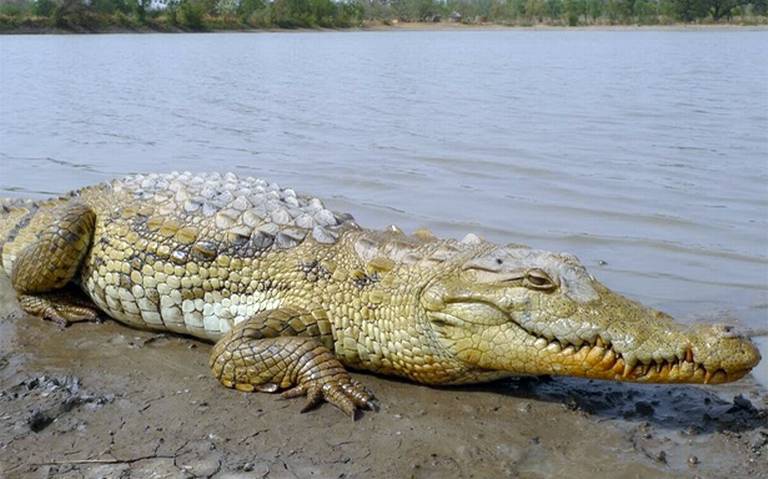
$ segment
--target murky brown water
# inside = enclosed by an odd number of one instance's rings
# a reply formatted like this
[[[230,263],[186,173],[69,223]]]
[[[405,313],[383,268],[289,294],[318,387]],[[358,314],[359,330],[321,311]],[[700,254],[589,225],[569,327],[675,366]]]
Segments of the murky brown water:
[[[499,242],[517,242],[576,253],[608,286],[686,319],[726,320],[764,328],[768,322],[768,132],[768,63],[763,59],[766,31],[682,32],[517,31],[165,35],[34,36],[0,37],[0,196],[46,196],[129,172],[180,170],[230,170],[262,176],[328,199],[331,206],[353,213],[361,224],[376,227],[396,222],[408,230],[424,225],[442,235],[459,236],[471,230]],[[764,356],[768,357],[768,341],[761,340]],[[765,361],[759,374],[767,381]]]

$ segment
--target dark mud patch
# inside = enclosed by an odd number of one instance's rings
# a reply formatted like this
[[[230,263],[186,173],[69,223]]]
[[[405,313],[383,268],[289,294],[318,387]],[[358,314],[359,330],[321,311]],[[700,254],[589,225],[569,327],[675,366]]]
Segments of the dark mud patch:
[[[699,434],[717,432],[744,432],[768,428],[768,402],[766,392],[749,377],[736,384],[715,387],[682,385],[673,386],[647,385],[567,378],[540,377],[511,379],[488,385],[480,385],[469,387],[464,390],[484,390],[518,398],[527,398],[561,404],[569,409],[592,416],[597,420],[620,420],[624,422],[648,422],[658,429],[695,431]]]
[[[102,396],[89,393],[81,390],[79,378],[71,376],[53,377],[43,375],[22,381],[14,386],[0,391],[0,403],[13,403],[19,401],[25,405],[34,404],[35,406],[28,414],[25,422],[33,432],[39,432],[75,408],[83,406],[91,410],[102,406],[113,401],[115,397],[112,393]],[[13,404],[7,404],[10,408]]]
[[[20,315],[5,278],[0,280],[0,478],[136,478],[157,477],[180,478],[325,478],[564,477],[572,479],[598,477],[708,478],[768,477],[768,429],[766,425],[766,394],[748,378],[730,386],[706,387],[639,386],[562,378],[523,378],[464,388],[431,388],[367,374],[354,375],[378,394],[381,410],[365,414],[354,423],[329,405],[300,415],[301,401],[278,400],[274,395],[238,393],[218,386],[207,369],[208,345],[191,339],[132,330],[110,321],[103,324],[77,324],[61,332],[55,325]]]

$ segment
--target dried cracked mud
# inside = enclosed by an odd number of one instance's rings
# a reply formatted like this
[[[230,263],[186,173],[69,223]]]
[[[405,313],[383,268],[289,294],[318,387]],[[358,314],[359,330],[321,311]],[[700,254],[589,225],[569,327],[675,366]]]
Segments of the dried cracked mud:
[[[269,394],[247,394],[221,388],[207,371],[209,345],[192,339],[133,330],[109,320],[103,324],[79,324],[62,331],[52,324],[21,314],[5,276],[0,279],[0,478],[371,478],[520,477],[707,478],[768,477],[768,393],[748,377],[735,384],[715,387],[630,385],[561,378],[514,379],[476,387],[432,388],[368,374],[355,374],[376,393],[382,407],[352,422],[329,404],[300,415],[301,400],[281,400]]]

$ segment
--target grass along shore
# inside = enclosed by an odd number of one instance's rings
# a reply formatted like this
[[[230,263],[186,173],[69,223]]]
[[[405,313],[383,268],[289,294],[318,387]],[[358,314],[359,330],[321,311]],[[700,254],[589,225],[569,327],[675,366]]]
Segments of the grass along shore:
[[[152,9],[151,0],[0,0],[0,33],[106,33],[131,32],[264,31],[302,29],[427,30],[494,29],[523,27],[532,28],[574,27],[583,28],[633,28],[640,27],[685,28],[725,28],[768,25],[768,0],[489,0],[396,0],[380,3],[376,0],[273,0],[168,0],[163,9]]]

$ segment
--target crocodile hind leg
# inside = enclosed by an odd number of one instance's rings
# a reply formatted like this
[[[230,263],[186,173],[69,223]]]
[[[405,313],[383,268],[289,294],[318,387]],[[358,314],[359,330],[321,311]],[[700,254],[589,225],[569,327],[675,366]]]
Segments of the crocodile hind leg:
[[[210,358],[210,365],[214,374],[224,386],[244,391],[276,392],[282,390],[284,399],[307,395],[307,401],[301,412],[309,411],[324,400],[329,402],[354,419],[358,408],[374,408],[373,395],[363,386],[352,378],[331,351],[332,341],[329,321],[322,315],[284,308],[263,313],[239,324],[214,345]]]
[[[69,284],[77,272],[91,244],[95,225],[95,214],[88,206],[77,202],[71,202],[43,213],[50,216],[49,225],[41,230],[34,241],[25,247],[15,259],[11,273],[12,286],[17,291],[19,302],[23,310],[30,314],[51,320],[64,327],[73,322],[97,319],[97,310],[82,300],[74,293],[61,289]]]

